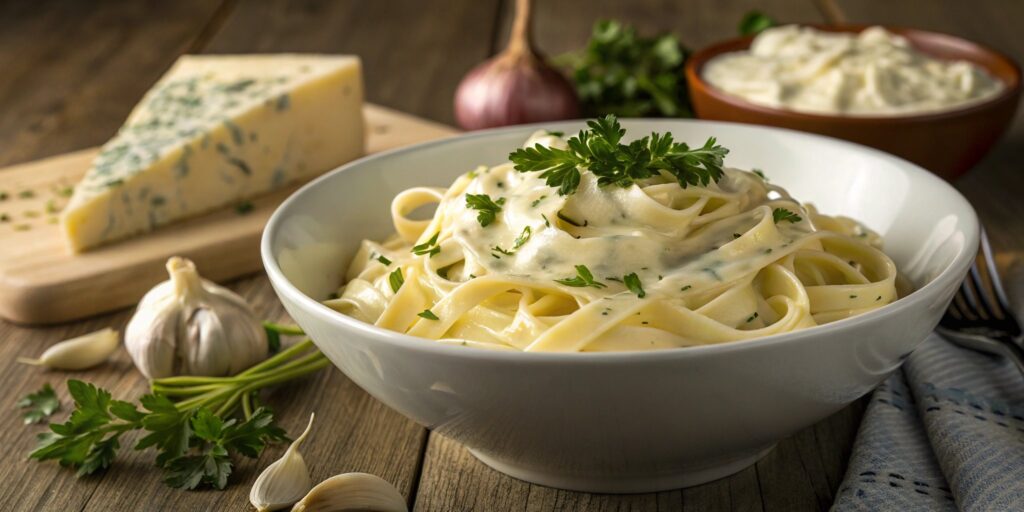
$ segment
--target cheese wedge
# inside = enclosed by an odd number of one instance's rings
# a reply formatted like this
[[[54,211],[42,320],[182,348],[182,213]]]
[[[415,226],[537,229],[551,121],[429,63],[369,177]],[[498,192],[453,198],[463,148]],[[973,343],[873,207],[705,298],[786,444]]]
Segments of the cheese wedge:
[[[60,223],[70,249],[76,253],[222,207],[239,204],[244,199],[317,175],[364,154],[363,91],[360,60],[354,56],[286,55],[182,56],[142,99],[116,135],[104,145],[62,213]]]

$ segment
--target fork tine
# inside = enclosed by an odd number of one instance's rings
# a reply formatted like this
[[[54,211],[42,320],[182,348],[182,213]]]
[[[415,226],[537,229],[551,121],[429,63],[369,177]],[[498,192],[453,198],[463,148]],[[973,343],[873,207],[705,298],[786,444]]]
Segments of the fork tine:
[[[977,294],[972,285],[972,279],[966,279],[962,282],[958,292],[964,299],[962,306],[969,308],[971,315],[980,319],[989,319],[985,309],[980,305]],[[971,273],[976,272],[976,263],[971,268]]]
[[[984,280],[983,270],[987,273],[988,269],[983,269],[985,265],[984,260],[979,265],[976,258],[976,264],[971,266],[968,276],[962,285],[970,291],[973,298],[981,316],[985,319],[989,319],[993,320],[1002,318],[1002,314],[998,305],[991,300]],[[978,259],[982,256],[979,254]]]
[[[1002,316],[1014,329],[1018,334],[1021,330],[1009,304],[1008,298],[999,275],[998,268],[995,264],[990,242],[986,232],[983,228],[980,234],[981,250],[984,262],[994,296],[998,305],[1002,312]]]
[[[965,287],[963,283],[956,293],[953,300],[952,305],[957,307],[957,309],[961,314],[963,320],[976,320],[980,318],[975,311],[970,305],[966,295]]]

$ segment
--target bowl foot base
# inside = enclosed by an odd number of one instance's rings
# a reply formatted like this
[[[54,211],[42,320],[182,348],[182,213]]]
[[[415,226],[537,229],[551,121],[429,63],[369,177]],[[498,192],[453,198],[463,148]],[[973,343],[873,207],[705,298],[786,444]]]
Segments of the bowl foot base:
[[[529,468],[505,462],[471,449],[469,451],[479,460],[493,469],[517,479],[536,484],[553,488],[584,492],[621,494],[657,492],[701,485],[736,473],[754,464],[774,448],[774,444],[765,448],[751,451],[715,464],[684,472],[669,474],[620,474],[598,475],[569,475],[549,472],[542,468]]]

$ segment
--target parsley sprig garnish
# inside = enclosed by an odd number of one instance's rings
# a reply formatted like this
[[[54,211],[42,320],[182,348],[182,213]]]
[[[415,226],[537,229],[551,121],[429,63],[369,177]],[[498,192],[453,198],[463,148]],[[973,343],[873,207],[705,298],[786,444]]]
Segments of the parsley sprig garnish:
[[[775,208],[773,211],[773,221],[776,223],[783,222],[787,222],[794,223],[799,222],[803,219],[799,215],[787,209],[783,208]]]
[[[60,403],[52,387],[47,382],[39,391],[27,395],[17,402],[17,407],[27,410],[23,414],[23,420],[25,424],[36,423],[43,420],[51,415],[60,408]]]
[[[505,202],[505,198],[500,198],[496,201],[492,200],[487,194],[470,194],[466,193],[466,202],[467,208],[474,209],[479,211],[477,218],[482,227],[486,227],[495,221],[497,215],[501,210]]]
[[[575,269],[578,274],[574,277],[556,280],[557,283],[573,287],[583,287],[604,288],[608,285],[595,281],[592,272],[584,265],[576,265]]]
[[[691,149],[687,144],[674,141],[670,133],[655,133],[627,144],[621,142],[625,133],[615,116],[610,114],[605,117],[588,121],[588,128],[567,141],[568,149],[553,148],[538,144],[533,147],[518,149],[509,156],[516,170],[523,172],[540,172],[547,185],[558,189],[560,196],[574,193],[579,186],[582,168],[596,175],[600,186],[614,185],[627,187],[636,181],[652,177],[663,171],[674,177],[681,187],[707,185],[723,176],[722,165],[728,150],[716,144],[716,138],[709,138],[702,147]]]
[[[137,450],[152,448],[157,452],[156,465],[165,471],[164,482],[171,486],[192,489],[200,486],[225,487],[238,456],[257,458],[268,443],[287,440],[285,431],[278,427],[270,410],[255,403],[259,388],[277,384],[315,372],[329,365],[329,360],[313,346],[311,340],[304,340],[234,376],[224,377],[185,376],[157,379],[152,382],[152,393],[144,395],[135,403],[113,399],[110,392],[89,383],[73,379],[68,380],[67,386],[75,407],[65,422],[49,424],[49,431],[39,434],[37,446],[29,456],[38,460],[56,460],[63,466],[77,469],[77,476],[88,475],[109,467],[114,462],[124,434],[138,430],[144,434],[133,447]],[[297,327],[264,324],[280,334],[303,334]]]

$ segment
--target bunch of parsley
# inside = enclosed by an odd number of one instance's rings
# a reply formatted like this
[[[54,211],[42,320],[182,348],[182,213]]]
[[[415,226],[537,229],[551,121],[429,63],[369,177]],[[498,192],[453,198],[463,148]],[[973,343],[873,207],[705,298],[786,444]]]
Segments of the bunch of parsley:
[[[593,26],[590,39],[584,49],[559,56],[555,62],[567,68],[575,85],[584,115],[592,117],[614,114],[621,117],[693,117],[683,70],[689,52],[675,35],[668,33],[647,37],[639,35],[633,26],[614,20],[601,20]],[[750,11],[738,23],[738,32],[742,35],[753,35],[776,24],[774,20],[760,11]]]
[[[640,37],[634,27],[614,20],[603,20],[595,24],[589,41],[583,50],[558,57],[555,62],[569,67],[585,116],[612,114],[624,117],[693,117],[682,69],[689,52],[673,34],[664,34],[653,37]]]
[[[77,476],[88,475],[110,467],[122,445],[122,435],[140,430],[144,435],[133,445],[136,450],[154,448],[157,453],[155,464],[164,470],[164,481],[172,487],[194,489],[203,485],[222,489],[226,486],[237,456],[256,458],[267,444],[287,440],[286,432],[275,424],[273,413],[267,408],[254,403],[259,389],[315,372],[329,364],[327,358],[306,339],[235,376],[225,377],[180,376],[154,380],[152,384],[153,392],[140,397],[138,404],[113,399],[110,392],[80,380],[70,379],[66,384],[75,406],[66,422],[49,424],[49,431],[38,434],[38,444],[29,457],[42,461],[55,459],[62,466],[77,469]],[[25,414],[26,422],[42,419],[60,408],[55,395],[48,386],[41,391],[28,396],[18,405],[29,410]],[[267,329],[274,332],[274,340],[283,334],[302,334],[297,328],[266,323]]]

